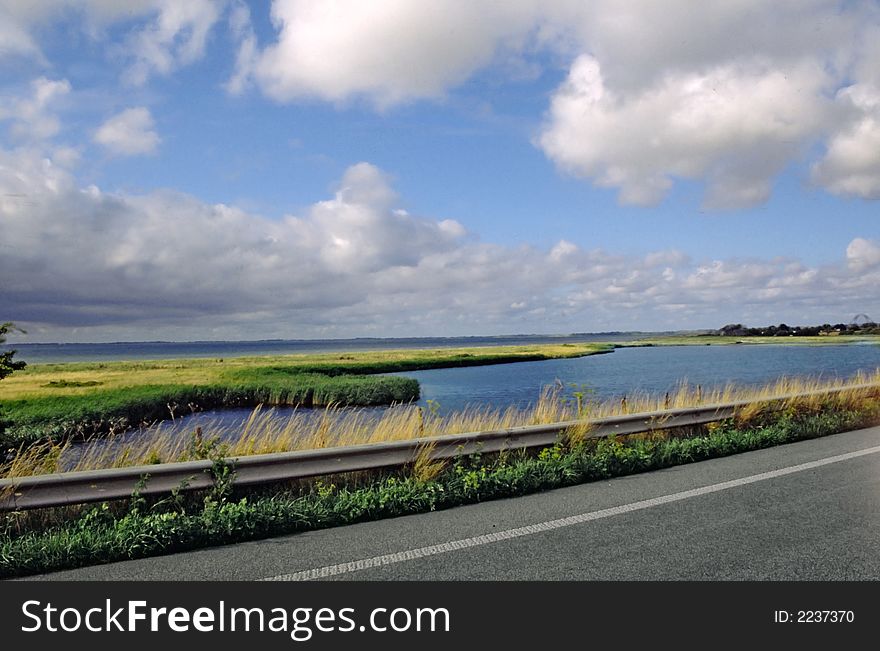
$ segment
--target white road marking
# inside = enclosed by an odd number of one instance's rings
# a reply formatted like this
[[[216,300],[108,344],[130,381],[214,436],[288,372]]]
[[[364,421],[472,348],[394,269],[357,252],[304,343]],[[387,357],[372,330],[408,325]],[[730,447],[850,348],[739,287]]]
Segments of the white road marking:
[[[633,512],[776,478],[880,452],[880,445],[856,451],[698,488],[600,510],[492,533],[359,560],[261,579],[265,581],[304,581],[324,578],[388,565],[509,540]]]

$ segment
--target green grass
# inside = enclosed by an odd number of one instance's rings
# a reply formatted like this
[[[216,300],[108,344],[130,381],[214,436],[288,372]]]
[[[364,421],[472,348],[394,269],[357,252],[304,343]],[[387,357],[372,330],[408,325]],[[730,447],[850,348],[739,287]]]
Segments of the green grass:
[[[2,445],[17,445],[46,438],[86,437],[97,433],[118,432],[137,425],[187,414],[193,410],[226,407],[251,407],[260,404],[305,406],[324,406],[332,404],[369,406],[411,401],[419,397],[418,381],[402,377],[380,376],[327,376],[316,374],[268,374],[237,378],[222,384],[210,385],[149,385],[98,391],[89,394],[57,396],[13,400],[3,403],[4,415],[10,424],[0,441]]]
[[[561,438],[559,443],[536,454],[514,453],[484,458],[477,456],[458,459],[454,464],[425,471],[425,467],[352,479],[338,478],[334,484],[323,479],[283,493],[254,492],[236,496],[229,493],[228,477],[200,499],[166,499],[152,505],[135,495],[122,509],[105,504],[88,509],[78,517],[41,530],[27,514],[7,514],[0,536],[0,577],[12,577],[261,538],[433,510],[560,487],[676,465],[827,435],[876,423],[879,414],[875,403],[861,410],[777,414],[747,428],[739,428],[731,421],[706,428],[697,436],[647,436],[582,442]]]
[[[56,381],[50,381],[42,386],[46,388],[58,388],[58,389],[74,387],[85,387],[98,386],[102,384],[101,382],[92,380],[88,381],[54,380]]]

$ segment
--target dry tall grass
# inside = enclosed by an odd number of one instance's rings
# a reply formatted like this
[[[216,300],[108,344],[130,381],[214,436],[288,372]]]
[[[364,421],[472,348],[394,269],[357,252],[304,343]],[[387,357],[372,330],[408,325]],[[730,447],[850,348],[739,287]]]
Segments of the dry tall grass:
[[[159,423],[138,436],[116,444],[106,437],[79,444],[70,443],[31,445],[13,452],[0,470],[1,477],[16,477],[72,470],[87,470],[187,460],[213,453],[230,457],[381,442],[583,419],[588,430],[590,420],[617,415],[743,401],[753,403],[740,410],[736,420],[745,425],[761,417],[767,407],[761,403],[785,395],[841,389],[845,391],[829,395],[786,400],[784,408],[801,412],[825,409],[859,410],[876,403],[880,394],[880,373],[879,369],[873,373],[857,375],[845,380],[824,380],[812,378],[784,378],[760,387],[729,386],[707,389],[682,382],[674,391],[661,395],[639,393],[612,400],[591,400],[588,394],[568,393],[561,383],[548,386],[531,407],[499,409],[475,407],[448,414],[412,405],[397,405],[380,412],[332,407],[316,412],[294,411],[285,418],[271,410],[255,408],[236,438],[220,440],[210,428],[182,436]],[[876,389],[847,388],[875,383]],[[431,474],[433,469],[427,466],[419,471]]]

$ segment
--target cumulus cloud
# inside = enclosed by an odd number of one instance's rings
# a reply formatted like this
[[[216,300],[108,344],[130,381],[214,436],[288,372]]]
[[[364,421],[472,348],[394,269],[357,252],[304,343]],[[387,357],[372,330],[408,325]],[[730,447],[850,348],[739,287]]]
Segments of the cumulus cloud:
[[[69,15],[79,16],[95,35],[106,25],[130,22],[129,37],[114,49],[126,66],[125,79],[142,85],[155,75],[166,75],[201,58],[214,27],[225,15],[236,52],[227,91],[239,94],[253,84],[274,100],[286,102],[312,98],[341,103],[361,97],[381,109],[416,100],[441,97],[486,67],[497,77],[535,79],[546,66],[568,65],[568,77],[551,96],[551,104],[535,142],[559,168],[602,187],[616,189],[622,202],[644,205],[660,202],[678,178],[705,182],[707,208],[744,208],[765,202],[779,173],[823,147],[826,155],[812,164],[812,181],[832,193],[874,199],[880,196],[878,108],[871,98],[880,95],[880,8],[874,1],[804,0],[713,2],[634,0],[514,0],[499,2],[378,0],[368,3],[358,1],[274,0],[270,10],[276,35],[261,46],[244,0],[139,0],[132,2],[53,0],[37,3],[0,0],[0,56],[42,56],[34,39],[35,26]]]
[[[863,43],[853,42],[877,16],[871,2],[842,2],[838,0],[781,0],[770,3],[760,0],[739,0],[735,2],[692,2],[688,0],[670,0],[660,3],[650,0],[597,0],[587,3],[561,3],[577,6],[575,17],[567,19],[567,29],[577,34],[577,49],[582,53],[590,52],[600,63],[607,83],[618,92],[639,91],[655,84],[669,73],[700,72],[758,56],[784,67],[805,59],[821,59],[836,67],[844,67],[864,58]]]
[[[118,155],[133,155],[154,153],[160,142],[160,138],[154,128],[154,121],[149,110],[144,107],[136,107],[127,109],[111,117],[98,128],[94,135],[94,140],[112,153]]]
[[[880,6],[866,0],[803,0],[716,2],[633,0],[513,0],[501,2],[378,0],[366,3],[355,0],[274,0],[270,8],[275,34],[261,46],[244,0],[139,0],[132,2],[53,0],[37,3],[0,0],[0,56],[42,56],[34,38],[35,26],[69,15],[79,16],[96,38],[106,25],[130,22],[129,37],[113,50],[125,66],[125,79],[139,85],[158,75],[166,75],[203,57],[214,26],[225,16],[236,53],[226,90],[239,94],[252,85],[279,103],[312,98],[338,103],[363,98],[383,111],[402,103],[441,97],[482,69],[509,80],[536,79],[545,67],[568,66],[566,80],[556,89],[535,142],[558,167],[589,182],[618,191],[621,202],[647,206],[661,201],[679,178],[706,183],[706,208],[746,208],[766,201],[779,174],[793,164],[809,161],[813,183],[835,194],[875,199],[880,195],[880,128],[875,98],[880,95]],[[823,148],[825,152],[819,161],[807,158]]]
[[[773,177],[789,162],[805,139],[818,135],[829,109],[820,91],[829,84],[823,68],[810,64],[783,69],[758,61],[737,65],[725,65],[699,73],[669,74],[641,92],[629,94],[616,93],[605,85],[598,60],[583,54],[572,66],[567,81],[554,95],[546,124],[537,142],[547,155],[570,173],[594,180],[600,186],[619,188],[623,202],[651,206],[662,199],[676,177],[708,180],[707,204],[711,207],[740,207],[762,203],[769,196]]]
[[[880,267],[880,242],[873,241],[863,238],[855,238],[848,246],[846,252],[846,257],[850,267],[855,271],[863,271],[874,268]]]
[[[536,67],[550,61],[571,61],[568,77],[555,93],[536,143],[559,167],[603,187],[618,189],[622,203],[657,204],[678,178],[706,181],[706,208],[744,208],[766,201],[778,174],[817,145],[827,141],[829,153],[813,174],[817,183],[836,193],[875,197],[880,180],[874,157],[858,165],[843,157],[866,138],[865,152],[874,144],[876,118],[845,118],[853,93],[833,94],[839,87],[855,83],[874,91],[880,88],[878,9],[875,3],[834,0],[745,0],[733,3],[637,0],[472,2],[444,0],[427,4],[400,0],[324,2],[305,0],[274,0],[271,13],[278,37],[261,49],[243,11],[232,21],[240,46],[229,90],[239,93],[252,81],[273,99],[284,102],[312,97],[335,102],[364,97],[383,110],[398,103],[441,96],[480,70],[495,64],[495,72],[512,78],[512,70],[527,68],[533,79]]]
[[[880,199],[880,88],[861,84],[845,87],[838,94],[838,100],[852,110],[850,122],[830,138],[825,155],[813,168],[813,180],[835,194],[855,196],[867,199]]]
[[[491,62],[497,50],[506,45],[512,46],[534,27],[539,3],[532,0],[485,3],[450,0],[417,4],[408,0],[385,0],[367,3],[350,0],[330,3],[295,0],[279,0],[272,4],[272,20],[278,31],[278,39],[252,58],[249,72],[269,96],[284,101],[305,97],[339,101],[354,96],[365,96],[381,107],[415,99],[441,96],[449,87],[461,82],[477,69]],[[252,44],[245,40],[242,47],[250,48]]]
[[[208,204],[188,195],[165,191],[139,195],[108,193],[93,186],[80,187],[69,171],[31,149],[0,151],[0,278],[0,299],[8,316],[50,339],[68,339],[74,327],[78,338],[125,337],[289,337],[535,331],[577,331],[631,327],[680,327],[684,324],[713,325],[733,320],[761,323],[775,319],[824,321],[879,307],[880,245],[868,240],[854,239],[840,264],[819,268],[791,260],[692,260],[678,251],[659,251],[639,257],[585,249],[564,240],[549,249],[483,243],[456,221],[420,217],[404,210],[385,173],[365,162],[347,169],[334,195],[298,214],[274,221],[225,204]]]
[[[82,326],[182,320],[204,325],[209,316],[245,321],[260,313],[277,322],[296,316],[291,327],[329,318],[334,308],[350,308],[369,300],[370,285],[395,269],[416,266],[425,258],[451,250],[464,232],[455,222],[440,222],[414,217],[392,206],[394,195],[380,170],[363,163],[348,170],[335,197],[314,205],[306,215],[270,221],[226,205],[209,205],[177,192],[158,192],[141,196],[113,195],[94,187],[80,188],[68,172],[31,151],[4,152],[0,158],[0,216],[4,233],[0,272],[4,279],[2,298],[5,310],[21,321]]]
[[[9,98],[0,101],[0,120],[11,120],[11,135],[18,140],[45,140],[54,136],[60,131],[60,122],[53,111],[54,105],[62,98],[71,92],[71,84],[66,80],[53,80],[41,77],[32,81],[29,87],[30,92],[29,96]]]
[[[835,89],[855,81],[874,89],[878,79],[875,42],[878,8],[872,3],[847,3],[825,0],[768,3],[754,0],[732,3],[653,2],[649,0],[600,1],[584,5],[582,13],[569,24],[576,35],[575,57],[566,80],[556,91],[536,143],[561,168],[600,186],[618,189],[621,202],[644,205],[660,202],[678,177],[706,182],[705,208],[744,208],[765,202],[779,173],[806,155],[810,148],[830,137],[829,159],[813,177],[834,192],[866,195],[880,179],[870,160],[854,170],[841,162],[834,150],[848,150],[848,140],[863,136],[870,124],[853,124],[846,91],[834,98]]]
[[[156,15],[152,21],[134,33],[128,40],[127,51],[134,60],[125,77],[132,83],[138,85],[145,83],[153,74],[166,75],[181,66],[190,64],[203,56],[209,32],[220,17],[223,3],[215,0],[189,0],[182,2],[175,0],[158,0],[156,4]]]

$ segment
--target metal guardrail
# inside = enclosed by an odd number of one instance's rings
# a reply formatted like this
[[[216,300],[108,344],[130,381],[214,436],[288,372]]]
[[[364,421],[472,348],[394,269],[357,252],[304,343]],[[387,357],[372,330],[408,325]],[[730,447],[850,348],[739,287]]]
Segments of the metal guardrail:
[[[880,390],[880,384],[869,383],[816,392],[790,394],[756,402],[746,401],[617,416],[587,421],[579,420],[470,433],[433,436],[394,442],[226,458],[225,462],[233,466],[235,486],[259,485],[332,474],[402,466],[414,462],[423,452],[432,460],[442,460],[475,453],[497,453],[505,450],[547,447],[557,442],[561,433],[574,427],[588,425],[585,437],[600,438],[705,424],[731,418],[741,409],[756,404],[780,407],[787,401],[857,390]],[[213,484],[211,460],[201,460],[111,469],[42,475],[0,480],[0,511],[9,511],[62,506],[129,498],[138,487],[141,495],[169,494],[175,489],[183,491],[210,488]]]

